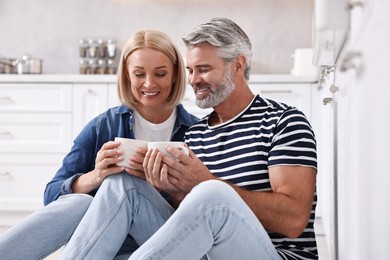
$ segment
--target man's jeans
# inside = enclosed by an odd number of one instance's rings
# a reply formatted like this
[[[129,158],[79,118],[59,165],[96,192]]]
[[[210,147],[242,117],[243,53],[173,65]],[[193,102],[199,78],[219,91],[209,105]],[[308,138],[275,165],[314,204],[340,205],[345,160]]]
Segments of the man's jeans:
[[[0,259],[5,260],[28,259],[42,259],[49,255],[67,243],[75,229],[87,210],[92,200],[91,196],[83,194],[71,194],[62,196],[57,200],[31,214],[16,225],[0,236]]]
[[[175,213],[173,209],[155,189],[145,181],[125,173],[109,176],[103,183],[89,208],[64,251],[63,259],[113,259],[129,233],[141,247],[131,254],[131,259],[199,259],[203,257],[210,259],[281,259],[270,240],[268,235],[256,217],[230,185],[220,181],[207,181],[198,185],[189,193]]]

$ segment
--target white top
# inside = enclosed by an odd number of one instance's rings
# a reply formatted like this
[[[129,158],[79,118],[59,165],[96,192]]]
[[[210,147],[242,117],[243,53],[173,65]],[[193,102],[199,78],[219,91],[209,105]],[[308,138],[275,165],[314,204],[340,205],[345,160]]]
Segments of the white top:
[[[155,124],[150,122],[145,119],[136,111],[134,111],[135,120],[134,127],[134,132],[136,140],[155,141],[167,141],[171,140],[173,130],[177,112],[175,107],[172,113],[167,120],[159,124]]]

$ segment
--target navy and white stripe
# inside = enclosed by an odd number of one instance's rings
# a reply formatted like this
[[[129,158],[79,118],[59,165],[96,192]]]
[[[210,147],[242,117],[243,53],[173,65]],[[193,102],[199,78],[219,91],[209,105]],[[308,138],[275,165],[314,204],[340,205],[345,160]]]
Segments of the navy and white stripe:
[[[186,133],[185,139],[189,146],[214,175],[246,189],[258,191],[271,191],[270,181],[269,183],[268,167],[278,165],[299,165],[317,168],[316,149],[316,141],[311,127],[303,113],[293,107],[257,96],[256,96],[251,104],[238,116],[226,123],[213,127],[208,126],[208,116],[193,125]],[[300,237],[292,239],[273,233],[269,233],[273,243],[281,256],[285,259],[318,259],[313,225],[315,216],[316,196],[315,196],[308,225]]]

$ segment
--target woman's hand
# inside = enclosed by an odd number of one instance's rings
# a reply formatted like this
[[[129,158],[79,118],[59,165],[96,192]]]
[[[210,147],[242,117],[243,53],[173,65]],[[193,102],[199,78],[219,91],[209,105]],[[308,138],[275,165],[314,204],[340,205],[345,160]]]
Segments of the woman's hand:
[[[138,147],[134,150],[136,153],[136,155],[132,156],[128,162],[129,164],[132,168],[125,168],[125,171],[130,174],[141,178],[145,180],[146,180],[146,176],[143,168],[143,164],[145,156],[147,152],[147,148]]]
[[[123,151],[117,149],[121,142],[109,141],[103,145],[97,154],[95,161],[95,169],[88,173],[84,174],[79,177],[73,182],[72,187],[73,192],[78,193],[88,193],[96,188],[100,186],[103,181],[107,176],[121,172],[125,170],[125,167],[116,166],[116,162],[117,163],[123,160],[122,153],[123,155]]]

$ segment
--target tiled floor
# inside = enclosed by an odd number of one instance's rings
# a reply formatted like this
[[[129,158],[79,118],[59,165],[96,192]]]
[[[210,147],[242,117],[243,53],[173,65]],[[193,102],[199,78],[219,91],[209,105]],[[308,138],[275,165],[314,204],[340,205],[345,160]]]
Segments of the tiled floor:
[[[320,255],[319,260],[331,260],[331,257],[329,253],[327,245],[325,236],[321,235],[317,236],[317,239],[319,254]],[[59,259],[61,249],[58,251],[46,258],[46,260],[55,260]],[[4,232],[8,229],[4,227],[0,227],[0,234]]]

